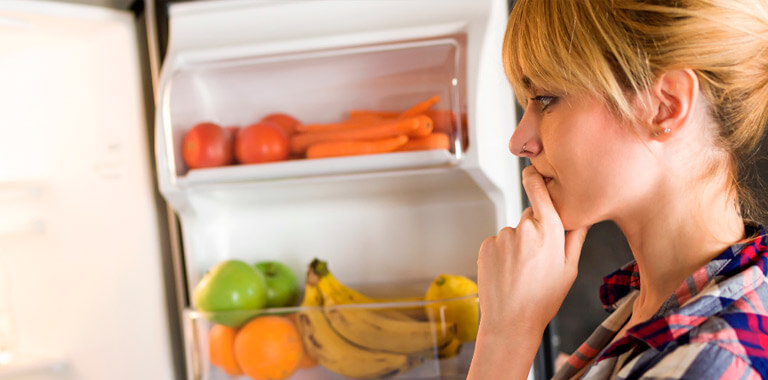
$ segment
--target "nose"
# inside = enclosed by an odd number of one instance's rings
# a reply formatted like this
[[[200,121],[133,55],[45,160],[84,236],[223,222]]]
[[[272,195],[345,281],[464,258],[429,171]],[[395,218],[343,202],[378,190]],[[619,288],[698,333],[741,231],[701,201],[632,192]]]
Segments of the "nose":
[[[511,153],[519,157],[533,157],[539,154],[542,150],[542,146],[535,120],[529,115],[529,112],[524,112],[523,116],[509,141],[509,149]]]

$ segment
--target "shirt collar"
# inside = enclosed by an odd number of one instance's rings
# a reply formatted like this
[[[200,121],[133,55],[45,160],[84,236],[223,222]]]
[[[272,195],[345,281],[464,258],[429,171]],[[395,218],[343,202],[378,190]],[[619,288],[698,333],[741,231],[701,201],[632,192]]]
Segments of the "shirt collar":
[[[633,345],[633,340],[639,340],[658,350],[662,349],[668,344],[702,323],[710,316],[724,309],[763,282],[768,271],[768,242],[764,227],[749,222],[745,227],[747,236],[757,236],[746,242],[734,244],[688,278],[665,302],[654,317],[627,330],[627,334],[606,349],[601,358],[609,357],[625,351],[627,347]],[[605,308],[610,311],[614,310],[618,301],[640,287],[640,279],[636,262],[631,262],[605,278],[600,290],[601,299]],[[744,276],[738,275],[744,271]]]

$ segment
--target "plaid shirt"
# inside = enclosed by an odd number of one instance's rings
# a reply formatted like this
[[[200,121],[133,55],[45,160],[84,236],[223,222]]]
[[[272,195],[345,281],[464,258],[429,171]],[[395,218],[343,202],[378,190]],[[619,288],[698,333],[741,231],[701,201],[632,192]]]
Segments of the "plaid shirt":
[[[652,318],[627,330],[623,336],[611,343],[617,333],[628,320],[632,311],[632,304],[639,293],[640,281],[636,262],[632,262],[605,278],[599,293],[605,308],[612,313],[592,334],[558,371],[553,379],[569,379],[596,358],[581,379],[768,379],[768,243],[763,226],[747,224],[746,228],[747,236],[758,236],[747,242],[733,245],[688,278],[664,304]]]

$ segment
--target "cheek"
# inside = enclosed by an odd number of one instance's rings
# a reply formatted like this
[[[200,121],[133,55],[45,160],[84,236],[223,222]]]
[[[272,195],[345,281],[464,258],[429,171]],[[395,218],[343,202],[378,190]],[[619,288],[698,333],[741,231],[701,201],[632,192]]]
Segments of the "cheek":
[[[572,228],[596,223],[609,217],[633,196],[633,192],[643,186],[639,181],[643,178],[642,171],[646,154],[642,144],[632,132],[624,129],[613,120],[598,113],[594,113],[573,118],[560,133],[552,133],[550,137],[552,144],[547,155],[556,171],[560,181],[552,186],[551,193],[553,202],[566,228]]]

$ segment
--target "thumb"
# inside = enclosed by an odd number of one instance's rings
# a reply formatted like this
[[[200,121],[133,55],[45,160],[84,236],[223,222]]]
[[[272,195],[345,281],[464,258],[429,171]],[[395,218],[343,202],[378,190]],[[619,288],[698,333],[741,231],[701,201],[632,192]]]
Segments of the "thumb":
[[[588,231],[591,226],[588,226],[568,231],[565,236],[565,257],[566,265],[571,266],[577,266],[580,256],[583,244]]]

